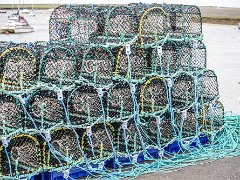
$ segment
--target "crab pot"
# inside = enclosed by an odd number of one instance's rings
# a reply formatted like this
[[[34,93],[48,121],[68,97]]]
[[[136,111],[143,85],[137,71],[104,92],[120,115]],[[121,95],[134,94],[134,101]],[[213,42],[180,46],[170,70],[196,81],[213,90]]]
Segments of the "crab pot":
[[[141,85],[140,94],[140,102],[141,114],[147,114],[151,113],[155,114],[164,113],[166,109],[168,103],[167,96],[167,91],[166,86],[162,77],[158,76],[150,76],[152,77],[148,77],[146,81]]]
[[[64,122],[65,118],[65,113],[63,107],[57,96],[57,92],[55,91],[44,89],[38,89],[29,97],[28,102],[27,110],[31,116],[32,120],[28,117],[27,121],[26,126],[31,129],[35,129],[34,122],[38,129],[46,128],[49,128],[58,124],[62,124]],[[66,92],[63,92],[63,95],[66,99]],[[32,121],[33,119],[34,123]]]
[[[73,164],[75,162],[79,162],[83,157],[81,153],[81,139],[79,140],[73,130],[67,127],[59,127],[50,131],[51,140],[49,144],[51,145],[46,144],[48,143],[44,141],[43,147],[44,151],[43,152],[44,159],[45,161],[44,163],[47,169],[55,168]],[[82,131],[78,129],[75,131],[79,134],[76,134],[81,137],[82,135]]]
[[[71,49],[64,47],[56,45],[52,45],[54,46],[49,47],[47,51],[43,54],[40,66],[40,75],[39,80],[46,83],[53,83],[59,85],[72,84],[74,81],[76,77],[76,60],[74,52]]]
[[[167,33],[167,26],[166,19],[166,15],[162,7],[161,6],[157,6],[155,7],[151,7],[142,13],[141,18],[139,24],[139,32],[140,40],[142,44],[149,45],[161,40],[164,39]]]
[[[126,53],[126,47],[122,47],[119,51],[116,59],[115,68],[115,77],[122,78],[129,80],[132,78],[134,80],[138,80],[144,77],[148,73],[150,65],[149,56],[148,52],[145,49],[141,48],[140,48],[136,45],[134,45],[130,47],[131,51],[131,54],[129,55],[129,59]]]
[[[123,124],[127,121],[117,122],[116,123],[115,121],[114,126],[116,130],[116,149],[118,157],[122,155],[128,155],[132,153],[143,151],[142,142],[145,144],[147,140],[147,137],[145,133],[143,132],[147,129],[146,124],[142,124],[140,121],[137,123],[134,122],[134,119],[129,119],[125,125]]]
[[[67,5],[61,5],[56,8],[55,8],[50,17],[49,24],[49,35],[50,41],[70,41],[71,39],[71,20],[77,19],[78,15],[77,17],[76,7],[75,6]]]
[[[9,142],[5,152],[5,148],[2,144],[0,147],[0,152],[1,154],[0,159],[1,165],[0,167],[1,171],[1,175],[12,179],[11,177],[11,173],[14,178],[19,178],[19,176],[31,176],[40,172],[41,172],[42,168],[42,162],[41,149],[38,141],[36,137],[30,135],[24,134],[19,134],[10,139],[9,140],[8,138]]]
[[[102,109],[101,105],[100,98],[96,89],[90,86],[80,86],[71,92],[71,93],[68,100],[68,105],[69,117],[72,124],[76,126],[82,125],[95,122],[103,117]],[[102,98],[103,100],[104,109],[106,108],[105,107],[107,95],[104,93]]]
[[[172,106],[174,109],[181,110],[187,109],[189,107],[194,103],[195,93],[195,89],[194,80],[193,76],[190,75],[184,72],[180,72],[182,73],[178,73],[173,79],[173,85],[171,89],[171,92]]]
[[[189,36],[196,37],[201,35],[202,33],[202,19],[200,10],[197,6],[189,5],[176,5],[170,4],[172,5],[168,5],[164,6],[164,11],[166,12],[167,16],[167,26],[169,30],[170,36],[176,37],[185,36]]]
[[[218,100],[214,101],[205,105],[203,110],[202,125],[202,130],[205,131],[209,132],[213,131],[217,131],[221,129],[223,127],[224,123],[224,107],[222,103]]]
[[[112,145],[115,149],[115,143],[114,138],[115,130],[113,126],[109,123],[106,122],[105,126],[104,123],[100,122],[101,123],[97,123],[91,126],[91,135],[89,134],[89,130],[85,130],[82,137],[82,148],[87,157],[88,158],[92,160],[95,159],[100,159],[113,156],[113,152]]]
[[[216,74],[211,70],[204,70],[204,71],[198,74],[198,82],[197,87],[198,85],[198,98],[199,102],[204,103],[209,103],[214,100],[219,96],[218,83]]]
[[[0,71],[1,87],[2,89],[17,90],[22,90],[31,86],[36,82],[36,78],[37,74],[36,75],[37,68],[36,66],[37,62],[35,57],[31,52],[26,49],[19,47],[14,47],[6,50],[1,54],[0,59],[2,63],[0,67]]]
[[[158,149],[161,145],[162,148],[164,146],[172,140],[174,139],[175,135],[174,127],[173,127],[169,113],[165,113],[161,116],[157,116],[159,117],[159,123],[156,118],[157,117],[143,117],[141,118],[143,122],[147,123],[147,134],[150,140],[148,141],[148,145],[152,147],[154,147]]]
[[[179,42],[167,41],[167,42],[163,44],[159,44],[153,49],[152,58],[152,71],[154,72],[158,72],[162,74],[172,74],[177,72],[178,71],[183,70],[189,72],[198,71],[206,68],[206,48],[204,44],[200,41],[183,42]],[[158,50],[159,46],[162,47],[162,55],[158,55]]]
[[[101,42],[101,38],[99,37],[103,36],[104,30],[104,25],[106,16],[106,12],[102,11],[102,9],[98,7],[94,8],[81,6],[77,5],[77,13],[78,17],[75,19],[71,19],[71,29],[70,34],[71,32],[71,39],[77,42],[82,44],[99,43]]]
[[[84,78],[87,82],[102,85],[107,85],[111,83],[112,83],[112,78],[114,63],[114,59],[113,55],[109,49],[102,46],[93,46],[88,49],[84,55],[84,57],[82,62],[82,66],[80,74],[82,78]]]
[[[132,8],[127,6],[111,6],[106,18],[105,30],[106,42],[106,43],[110,43],[117,44],[129,41],[133,39],[137,34],[137,30],[136,17]]]
[[[0,135],[2,135],[10,133],[22,128],[23,126],[22,109],[20,103],[18,99],[12,95],[1,93],[0,96],[0,127],[1,131]]]
[[[108,117],[112,118],[113,119],[125,119],[134,114],[134,106],[133,99],[131,91],[130,84],[129,83],[119,82],[114,85],[114,86],[110,88],[108,95]]]

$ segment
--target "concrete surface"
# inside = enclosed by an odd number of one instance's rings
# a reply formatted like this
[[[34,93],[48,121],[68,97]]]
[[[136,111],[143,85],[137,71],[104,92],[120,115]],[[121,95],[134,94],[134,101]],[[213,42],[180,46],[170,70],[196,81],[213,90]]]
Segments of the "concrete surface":
[[[143,175],[136,178],[136,180],[189,180],[239,180],[240,178],[240,157],[233,157],[229,158],[225,158],[217,160],[213,162],[204,164],[200,164],[183,168],[178,171],[169,173],[163,173],[161,172]]]

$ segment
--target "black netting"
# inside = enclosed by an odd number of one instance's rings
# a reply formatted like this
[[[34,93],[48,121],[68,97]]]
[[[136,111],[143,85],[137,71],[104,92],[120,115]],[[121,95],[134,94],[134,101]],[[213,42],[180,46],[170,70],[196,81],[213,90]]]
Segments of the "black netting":
[[[153,72],[157,72],[165,74],[170,74],[175,73],[180,70],[183,70],[189,72],[201,70],[205,68],[206,68],[206,48],[204,44],[200,41],[196,41],[188,43],[186,42],[176,42],[170,41],[163,44],[164,45],[160,44],[155,48],[153,49],[152,56],[152,68]],[[158,48],[162,46],[162,55],[158,55]]]
[[[204,102],[210,102],[217,98],[219,96],[218,85],[217,77],[213,70],[205,70],[200,74],[198,76],[198,93],[199,101]]]
[[[92,87],[83,86],[75,89],[71,94],[68,100],[68,109],[71,123],[75,125],[83,125],[87,123],[95,122],[96,121],[100,118],[102,117],[102,110],[100,102],[100,98],[99,98],[97,90]],[[106,98],[103,97],[104,104]]]
[[[65,128],[58,128],[51,131],[51,139],[52,151],[49,151],[48,146],[46,143],[45,146],[47,152],[44,152],[45,156],[46,162],[45,162],[47,166],[52,167],[60,166],[68,164],[69,165],[72,163],[79,161],[82,157],[81,153],[80,152],[80,144],[78,144],[78,141],[75,134],[72,130],[73,129]],[[79,133],[83,133],[81,132],[79,131]]]
[[[160,118],[160,124],[157,124],[157,119],[156,117],[152,118],[145,118],[145,122],[149,123],[148,124],[148,128],[147,131],[149,138],[150,138],[148,143],[150,146],[159,147],[163,147],[172,140],[174,139],[175,135],[174,128],[171,121],[170,114],[168,113],[164,113]]]
[[[11,95],[10,95],[2,93],[0,95],[0,123],[1,135],[5,135],[5,133],[8,133],[15,130],[19,129],[23,126],[22,111],[20,105],[20,104],[17,98]]]
[[[173,79],[172,96],[172,107],[176,109],[180,109],[181,110],[186,109],[194,103],[195,94],[195,90],[194,79],[191,75],[184,73],[180,73]]]
[[[105,35],[107,39],[107,43],[118,43],[128,41],[132,39],[137,33],[136,21],[136,17],[132,8],[131,7],[123,6],[118,6],[116,7],[112,6],[106,18],[105,31]]]
[[[166,86],[163,79],[160,77],[156,76],[148,78],[143,84],[140,91],[140,95],[141,111],[143,113],[158,113],[164,111],[167,105],[167,94]]]
[[[141,18],[139,25],[139,34],[141,39],[141,43],[147,44],[151,44],[162,39],[166,36],[167,31],[166,22],[166,15],[162,7],[151,7],[144,12]]]
[[[30,86],[35,82],[36,82],[36,78],[37,74],[36,75],[37,68],[36,66],[37,62],[35,57],[31,52],[26,49],[19,47],[14,47],[8,49],[4,51],[0,57],[0,60],[2,63],[0,67],[0,73],[2,84],[2,88],[5,89],[9,89],[16,90],[23,89]]]
[[[136,79],[140,79],[147,75],[149,65],[150,63],[148,59],[148,53],[143,49],[142,49],[135,45],[132,46],[131,47],[131,53],[129,57],[129,59],[127,55],[126,56],[126,52],[125,48],[121,48],[118,53],[116,60],[115,67],[115,76],[120,77],[127,79],[131,79],[129,78]],[[130,76],[131,74],[131,78]]]
[[[35,171],[39,171],[42,166],[41,152],[40,146],[38,141],[35,137],[25,134],[19,134],[21,135],[17,135],[10,140],[9,145],[6,149],[7,150],[7,154],[6,153],[4,149],[5,148],[1,146],[1,174],[5,176],[10,176],[10,171],[9,162],[7,158],[7,155],[9,156],[12,173],[12,174],[16,175],[31,174]]]
[[[35,123],[38,127],[40,129],[44,128],[48,128],[57,124],[59,124],[63,122],[65,118],[63,107],[57,96],[57,92],[49,90],[39,89],[38,89],[29,97],[28,102],[28,111],[33,119]],[[33,129],[35,128],[31,120],[31,119],[28,118],[26,126]],[[65,94],[65,98],[67,98],[66,96]]]
[[[42,81],[48,83],[50,82],[58,84],[66,84],[73,83],[73,82],[76,78],[76,59],[74,53],[71,49],[56,45],[54,45],[49,47],[47,51],[43,54],[40,67],[40,81]]]
[[[126,83],[123,83],[119,82],[119,83],[113,86],[110,90],[108,96],[108,115],[110,118],[117,119],[124,119],[129,116],[133,115],[134,111],[134,107],[133,100],[130,87],[130,84]]]
[[[106,123],[106,129],[103,123],[97,123],[99,124],[94,124],[91,128],[92,134],[91,136],[87,136],[87,133],[85,132],[82,137],[82,148],[87,157],[91,159],[107,157],[113,156],[112,155],[113,152],[112,145],[114,146],[114,136],[115,130],[113,126],[109,123]],[[112,142],[108,139],[111,138]]]
[[[104,47],[100,46],[93,46],[88,49],[84,55],[83,59],[81,72],[80,75],[89,82],[91,83],[98,84],[106,85],[112,82],[112,78],[114,62],[114,58],[112,52],[108,49]]]

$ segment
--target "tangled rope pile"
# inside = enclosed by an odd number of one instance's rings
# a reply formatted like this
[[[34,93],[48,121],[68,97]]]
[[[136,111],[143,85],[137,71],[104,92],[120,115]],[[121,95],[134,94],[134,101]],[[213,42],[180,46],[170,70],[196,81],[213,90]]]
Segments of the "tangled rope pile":
[[[142,174],[160,171],[169,171],[186,166],[193,165],[200,161],[217,159],[221,157],[239,155],[239,133],[240,127],[239,116],[225,115],[223,106],[219,99],[219,95],[217,77],[214,71],[207,69],[206,56],[206,48],[202,41],[202,29],[201,14],[197,6],[149,4],[132,4],[125,6],[61,5],[55,9],[50,18],[49,27],[50,42],[21,43],[5,42],[0,42],[0,86],[1,90],[0,97],[1,138],[0,153],[0,178],[7,179],[30,178],[35,175],[45,177],[48,172],[56,171],[61,172],[63,178],[74,179],[84,176],[91,178],[104,178],[117,179],[127,177],[135,177]]]

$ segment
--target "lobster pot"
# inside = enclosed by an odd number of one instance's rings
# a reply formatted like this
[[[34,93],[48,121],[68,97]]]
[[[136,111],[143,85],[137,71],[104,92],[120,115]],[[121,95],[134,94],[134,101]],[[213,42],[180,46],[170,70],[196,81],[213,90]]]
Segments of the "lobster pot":
[[[70,23],[71,33],[71,39],[75,41],[76,42],[83,44],[88,44],[93,42],[97,40],[98,38],[96,37],[102,36],[104,31],[104,29],[103,31],[105,19],[104,18],[106,15],[97,8],[93,8],[81,6],[77,6],[77,13],[78,17],[75,19],[71,19],[71,25]]]
[[[2,93],[0,95],[0,135],[2,135],[10,133],[18,129],[21,129],[23,125],[22,113],[22,109],[21,108],[20,103],[17,98],[14,97],[14,96]]]
[[[61,5],[56,8],[55,8],[50,17],[49,24],[49,35],[50,41],[67,41],[71,40],[71,20],[73,20],[77,19],[76,7],[75,6],[67,5]]]
[[[126,83],[122,83],[120,82],[116,84],[110,89],[110,90],[108,94],[108,117],[112,118],[113,119],[125,119],[134,114],[134,106],[133,99],[131,91],[130,84]]]
[[[140,91],[140,99],[141,113],[144,114],[152,113],[155,114],[161,114],[165,112],[167,107],[168,102],[167,95],[167,91],[166,86],[163,79],[159,76],[151,76],[153,77],[148,77],[146,81],[142,84]]]
[[[153,63],[152,64],[152,71],[154,72],[158,72],[161,74],[170,74],[174,73],[180,69],[181,69],[181,61],[180,59],[183,52],[182,53],[181,44],[179,43],[170,41],[168,42],[167,42],[162,45],[159,44],[156,48],[153,49],[152,58]],[[161,53],[159,49],[160,48],[162,48],[162,55],[158,53]]]
[[[133,37],[137,35],[136,15],[135,15],[133,10],[131,7],[125,6],[112,6],[107,15],[106,20],[105,29],[106,43],[110,43],[117,44],[129,41],[133,39]]]
[[[131,53],[129,57],[126,55],[126,51],[125,47],[121,48],[118,53],[118,55],[116,59],[115,68],[115,76],[119,78],[123,78],[129,80],[131,79],[136,80],[140,79],[144,77],[148,71],[148,67],[150,67],[149,57],[147,52],[143,49],[138,47],[138,46],[135,45],[131,47]]]
[[[178,132],[180,137],[183,138],[191,137],[197,135],[197,132],[199,128],[200,124],[198,124],[200,120],[196,113],[195,113],[193,108],[192,108],[185,110],[175,113],[174,118],[175,118],[175,122],[178,128]]]
[[[198,95],[199,101],[204,103],[208,103],[214,100],[219,96],[218,83],[216,74],[211,70],[205,70],[199,74],[198,75],[198,84],[197,82],[198,90]]]
[[[192,41],[190,42],[185,42],[181,44],[181,54],[180,56],[181,66],[184,71],[192,72],[193,71],[198,71],[202,70],[206,68],[207,60],[206,51],[206,47],[203,43],[202,41]]]
[[[31,129],[35,129],[34,122],[36,125],[39,130],[40,129],[45,128],[49,128],[58,124],[64,123],[63,122],[65,118],[65,114],[63,109],[63,105],[61,103],[58,99],[57,94],[57,92],[49,90],[41,89],[39,89],[33,93],[30,97],[28,101],[28,104],[27,109],[30,114],[32,118],[32,120],[28,118],[26,126]],[[62,96],[66,96],[64,91]],[[34,123],[32,122],[33,119]]]
[[[173,140],[176,134],[175,133],[173,126],[171,122],[170,114],[169,113],[165,113],[161,116],[159,116],[160,120],[158,123],[156,117],[142,117],[142,121],[147,123],[148,125],[147,130],[147,134],[149,138],[148,144],[149,146],[158,148],[164,146],[172,140]]]
[[[164,9],[167,15],[167,26],[169,30],[170,36],[177,37],[183,36],[187,36],[196,37],[201,35],[202,33],[202,19],[200,10],[197,6],[189,5],[167,5],[169,6],[164,6]]]
[[[203,131],[212,132],[220,130],[223,127],[224,123],[224,107],[222,103],[218,100],[217,100],[210,103],[206,104],[203,110],[202,125],[202,129]]]
[[[45,161],[44,163],[46,167],[51,169],[52,168],[64,166],[73,164],[75,162],[79,162],[82,157],[81,150],[81,143],[72,129],[65,127],[59,127],[50,131],[51,141],[51,146],[49,146],[45,141],[43,145],[44,147],[44,151],[43,153]],[[78,135],[82,136],[81,133],[83,133],[79,130],[76,130],[78,134]]]
[[[145,132],[147,128],[146,124],[142,124],[141,122],[138,122],[137,127],[134,121],[134,119],[129,119],[125,125],[125,121],[121,122],[114,123],[114,126],[116,130],[116,138],[117,136],[116,143],[116,149],[118,156],[125,155],[129,153],[134,153],[139,152],[143,150],[142,143],[144,143],[145,144],[147,140],[147,135],[146,137],[147,132]],[[123,127],[126,126],[125,128]]]
[[[112,78],[114,62],[114,58],[110,50],[104,47],[100,46],[93,46],[88,49],[84,55],[84,57],[82,63],[81,74],[80,72],[81,77],[85,79],[87,82],[97,84],[103,85],[107,85],[111,83],[112,82]]]
[[[200,41],[182,42],[177,42],[169,41],[163,44],[159,44],[156,48],[153,49],[152,60],[153,61],[152,66],[152,71],[155,72],[159,72],[162,74],[171,74],[175,73],[180,70],[183,70],[188,72],[197,71],[201,70],[206,68],[206,48],[204,44]],[[158,49],[160,45],[162,48],[162,55],[158,55]]]
[[[12,179],[11,176],[11,172],[14,178],[15,178],[31,176],[35,174],[37,174],[42,171],[42,162],[41,149],[38,141],[36,137],[26,134],[19,134],[21,135],[17,135],[10,139],[8,146],[5,151],[5,146],[4,148],[2,144],[0,147],[0,151],[1,155],[0,157],[1,167],[0,165],[1,171],[1,175],[6,177],[7,178]],[[12,172],[9,171],[11,170]]]
[[[36,64],[37,64],[35,56],[29,51],[26,49],[19,47],[14,47],[6,50],[1,54],[0,59],[1,63],[0,68],[1,88],[3,89],[16,90],[21,90],[31,86],[32,84],[36,82]]]
[[[194,78],[190,75],[184,72],[180,72],[182,73],[178,73],[173,79],[173,85],[171,89],[171,93],[172,105],[173,108],[178,110],[182,110],[186,109],[191,106],[194,102],[195,95],[195,91]]]
[[[73,82],[76,77],[76,59],[73,51],[72,50],[61,46],[55,45],[54,45],[48,49],[43,55],[40,66],[40,75],[39,80],[46,83],[52,83],[61,85],[74,83]]]
[[[82,148],[88,159],[95,159],[108,158],[113,156],[113,151],[112,146],[115,147],[114,135],[115,133],[114,127],[109,123],[106,123],[106,127],[103,123],[99,123],[92,125],[90,129],[92,135],[88,134],[90,130],[86,130],[83,134],[82,139]]]
[[[99,95],[98,94],[97,90],[90,86],[80,86],[75,89],[71,94],[68,100],[68,108],[70,120],[73,125],[77,126],[86,124],[94,122],[101,118],[103,116],[101,104]],[[102,99],[103,101],[104,107],[106,103],[106,94],[104,94]]]
[[[143,44],[149,45],[161,40],[164,39],[167,33],[166,15],[162,7],[158,6],[156,7],[151,7],[144,12],[143,13],[140,20],[139,27],[139,34],[142,45]]]

